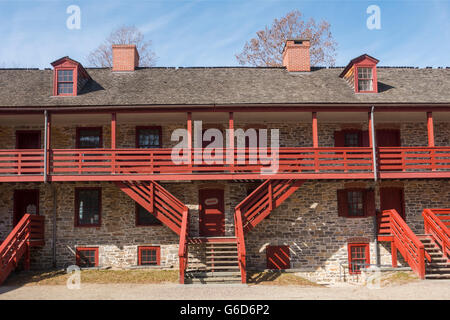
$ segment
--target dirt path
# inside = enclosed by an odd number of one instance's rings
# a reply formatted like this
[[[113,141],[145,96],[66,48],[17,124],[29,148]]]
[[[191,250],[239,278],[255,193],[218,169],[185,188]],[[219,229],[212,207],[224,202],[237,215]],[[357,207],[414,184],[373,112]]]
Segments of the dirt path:
[[[171,299],[239,299],[342,299],[350,300],[357,299],[386,299],[390,300],[403,299],[439,299],[450,300],[450,280],[440,280],[436,281],[422,281],[379,289],[369,289],[365,287],[352,286],[324,288],[289,286],[266,286],[256,285],[252,286],[236,285],[185,285],[169,284],[147,285],[125,284],[83,284],[79,290],[70,290],[63,286],[51,286],[47,285],[37,286],[7,287],[0,287],[0,300],[7,299],[158,299],[162,300]]]

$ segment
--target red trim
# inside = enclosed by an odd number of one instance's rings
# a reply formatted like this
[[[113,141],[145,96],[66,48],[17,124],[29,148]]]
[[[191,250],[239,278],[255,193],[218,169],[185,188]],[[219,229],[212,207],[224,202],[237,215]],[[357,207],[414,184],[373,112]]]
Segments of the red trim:
[[[75,206],[74,204],[75,212],[75,217],[74,221],[75,223],[75,227],[100,227],[101,225],[102,211],[102,188],[100,187],[79,187],[75,188]],[[80,225],[79,222],[79,192],[86,190],[98,190],[99,192],[99,219],[97,224],[84,224]]]
[[[85,130],[83,129],[92,130],[99,130],[100,132],[100,144],[99,149],[103,148],[103,132],[102,127],[76,127],[76,148],[81,148],[80,145],[80,130]]]
[[[135,146],[136,148],[140,148],[139,145],[139,132],[140,130],[151,129],[155,129],[159,131],[159,144],[158,148],[162,148],[163,143],[162,142],[162,127],[160,126],[136,126],[135,133]]]
[[[365,254],[365,264],[368,265],[370,264],[370,248],[369,243],[348,243],[348,253],[349,273],[352,274],[358,274],[362,273],[358,270],[354,272],[352,266],[353,258],[351,254],[351,248],[356,247],[363,247]]]
[[[80,256],[80,252],[87,251],[95,251],[95,266],[96,268],[99,264],[99,248],[97,247],[77,247],[76,250],[76,264],[79,265],[80,265],[80,260],[81,260]]]
[[[38,140],[39,148],[37,149],[41,149],[42,144],[41,137],[42,132],[39,130],[16,130],[15,134],[16,138],[16,144],[15,142],[16,148],[17,149],[19,149],[19,136],[20,134],[24,134],[31,133],[38,134]]]
[[[378,91],[377,82],[377,78],[376,65],[366,65],[360,64],[362,65],[356,65],[355,68],[355,92],[358,93],[377,93]],[[361,91],[359,90],[358,75],[358,69],[361,68],[371,68],[372,70],[372,90],[368,91]],[[370,80],[368,79],[362,79],[365,80]]]
[[[142,262],[142,251],[147,250],[155,250],[156,252],[156,260],[157,260],[155,265],[160,265],[160,247],[158,246],[139,246],[138,249],[138,265],[143,265]],[[144,264],[147,265],[153,265],[151,264]]]
[[[313,146],[314,148],[318,148],[319,143],[318,136],[318,127],[317,112],[313,112],[312,115],[312,126],[313,142]]]
[[[112,113],[111,116],[111,147],[112,149],[116,149],[116,138],[117,120],[116,113]]]

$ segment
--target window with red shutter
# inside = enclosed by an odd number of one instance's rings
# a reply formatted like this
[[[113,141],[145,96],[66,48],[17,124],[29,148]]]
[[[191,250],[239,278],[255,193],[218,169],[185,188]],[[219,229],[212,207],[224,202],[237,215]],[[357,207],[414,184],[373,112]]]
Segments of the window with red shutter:
[[[351,218],[366,217],[375,215],[375,196],[373,190],[352,188],[352,189],[337,190],[338,210],[338,216],[343,217]]]

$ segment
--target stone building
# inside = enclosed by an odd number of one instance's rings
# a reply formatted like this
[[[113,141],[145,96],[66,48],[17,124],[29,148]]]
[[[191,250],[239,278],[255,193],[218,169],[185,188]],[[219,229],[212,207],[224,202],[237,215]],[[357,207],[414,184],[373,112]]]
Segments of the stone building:
[[[440,240],[439,235],[449,236],[445,211],[435,212],[447,229],[429,229],[422,214],[425,208],[450,208],[450,70],[378,66],[378,59],[365,54],[354,59],[344,68],[322,68],[309,66],[309,40],[287,40],[282,67],[139,68],[139,55],[134,46],[113,46],[114,68],[85,68],[77,61],[64,57],[52,63],[52,69],[0,69],[0,227],[2,264],[0,268],[0,281],[4,280],[22,257],[26,268],[38,269],[59,268],[74,264],[86,267],[117,267],[180,268],[180,281],[246,281],[246,271],[254,269],[291,269],[314,280],[330,282],[341,280],[371,265],[388,266],[397,264],[408,265],[421,276],[426,265],[426,277],[447,276],[440,268],[450,252],[449,243]],[[420,244],[425,245],[425,257],[420,255]],[[434,250],[442,256],[427,257]]]

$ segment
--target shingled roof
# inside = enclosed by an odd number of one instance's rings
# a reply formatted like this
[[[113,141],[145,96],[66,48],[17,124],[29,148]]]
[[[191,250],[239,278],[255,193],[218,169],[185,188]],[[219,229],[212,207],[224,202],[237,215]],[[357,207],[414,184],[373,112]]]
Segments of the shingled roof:
[[[379,94],[356,94],[339,75],[343,68],[317,68],[310,72],[290,73],[284,68],[214,67],[216,68],[138,68],[135,72],[121,73],[113,72],[109,69],[85,68],[92,78],[76,97],[52,97],[52,70],[12,70],[4,69],[0,70],[0,108],[21,107],[83,106],[104,106],[219,105],[263,105],[292,104],[296,105],[313,104],[437,104],[450,104],[450,69],[378,68],[378,82]]]

